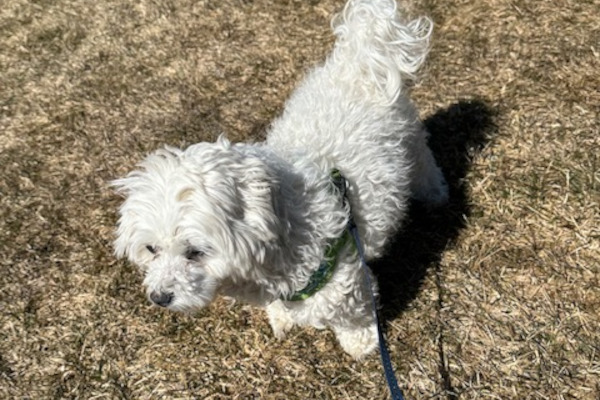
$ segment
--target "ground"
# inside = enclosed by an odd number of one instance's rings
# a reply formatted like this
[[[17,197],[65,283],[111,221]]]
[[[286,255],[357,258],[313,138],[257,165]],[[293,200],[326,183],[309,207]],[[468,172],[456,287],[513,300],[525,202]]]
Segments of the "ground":
[[[0,257],[0,397],[10,399],[146,399],[163,398],[186,399],[385,399],[388,395],[378,356],[357,363],[343,353],[331,332],[295,328],[283,342],[273,338],[263,311],[222,299],[196,315],[179,315],[151,307],[145,298],[137,269],[113,257],[111,247],[119,199],[107,182],[128,172],[145,154],[165,144],[184,146],[226,133],[233,141],[262,139],[270,120],[281,112],[284,100],[310,67],[324,58],[333,43],[328,20],[344,3],[340,0],[225,0],[221,1],[167,0],[105,1],[67,0],[6,0],[0,9]],[[511,1],[501,0],[417,0],[407,7],[412,14],[429,14],[436,24],[429,60],[412,93],[432,134],[431,143],[451,185],[452,200],[446,208],[432,212],[414,204],[410,219],[384,259],[372,266],[382,283],[382,304],[393,362],[407,399],[600,399],[600,205],[600,2],[596,0]]]

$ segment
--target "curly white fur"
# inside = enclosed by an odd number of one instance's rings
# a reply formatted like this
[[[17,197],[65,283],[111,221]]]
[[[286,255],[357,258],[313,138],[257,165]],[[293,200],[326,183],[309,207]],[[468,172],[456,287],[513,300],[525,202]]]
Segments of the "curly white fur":
[[[446,183],[426,143],[427,133],[419,120],[417,112],[403,91],[405,81],[411,78],[426,57],[432,25],[427,17],[405,22],[398,14],[394,0],[350,0],[333,24],[337,40],[333,52],[324,64],[312,71],[288,101],[282,116],[273,122],[265,143],[233,145],[222,137],[215,143],[200,143],[183,150],[168,148],[156,152],[145,159],[138,169],[114,184],[126,198],[121,208],[115,250],[117,256],[126,256],[144,270],[146,291],[153,302],[173,310],[192,311],[207,305],[219,294],[240,298],[266,307],[275,336],[281,337],[295,324],[332,328],[345,351],[358,359],[376,349],[377,337],[367,280],[351,247],[344,250],[330,282],[312,297],[300,302],[283,302],[280,298],[303,288],[321,260],[329,240],[339,236],[345,228],[348,214],[331,189],[329,171],[336,166],[349,181],[349,197],[368,260],[382,255],[388,241],[402,224],[409,195],[438,205],[447,199]]]

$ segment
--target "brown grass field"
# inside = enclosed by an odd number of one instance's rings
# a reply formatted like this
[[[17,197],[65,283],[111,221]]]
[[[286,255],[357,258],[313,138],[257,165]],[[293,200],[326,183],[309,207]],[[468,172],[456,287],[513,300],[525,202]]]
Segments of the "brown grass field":
[[[146,154],[164,144],[184,146],[226,133],[231,140],[261,140],[270,121],[282,110],[283,102],[310,67],[323,60],[333,43],[329,18],[343,6],[343,0],[146,0],[124,1],[51,0],[4,0],[0,9],[0,389],[1,399],[386,399],[388,395],[378,355],[358,363],[342,353],[331,332],[297,328],[283,341],[274,339],[262,310],[223,299],[193,316],[166,312],[147,304],[137,269],[113,257],[111,244],[120,200],[107,184],[126,173]],[[416,205],[385,259],[372,265],[382,284],[382,305],[394,364],[406,399],[600,399],[600,0],[417,0],[408,7],[413,14],[429,14],[436,23],[432,52],[412,94],[432,135],[431,144],[451,184],[452,199],[449,205],[430,214]]]

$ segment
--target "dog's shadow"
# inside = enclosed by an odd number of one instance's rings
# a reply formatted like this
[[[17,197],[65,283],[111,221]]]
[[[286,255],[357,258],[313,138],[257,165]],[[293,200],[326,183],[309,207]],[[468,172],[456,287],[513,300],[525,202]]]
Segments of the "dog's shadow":
[[[483,101],[479,100],[461,101],[435,113],[424,121],[430,135],[429,144],[448,182],[450,190],[450,200],[446,205],[438,209],[429,209],[424,205],[413,202],[410,207],[408,219],[389,247],[385,257],[371,263],[371,267],[379,281],[381,312],[384,321],[392,320],[405,310],[417,296],[430,267],[438,265],[442,254],[448,244],[453,242],[465,225],[465,218],[470,215],[469,199],[464,180],[474,156],[488,142],[495,130],[493,110]]]

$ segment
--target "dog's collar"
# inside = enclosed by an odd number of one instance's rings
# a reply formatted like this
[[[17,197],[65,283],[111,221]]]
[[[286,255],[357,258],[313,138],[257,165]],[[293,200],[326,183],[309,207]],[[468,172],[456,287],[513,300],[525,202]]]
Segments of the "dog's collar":
[[[330,239],[326,249],[324,259],[320,264],[318,269],[311,275],[307,284],[304,288],[287,296],[282,296],[282,300],[287,301],[300,301],[305,300],[313,295],[325,286],[332,277],[339,258],[340,252],[351,239],[351,235],[348,229],[345,229],[341,236],[334,239]],[[336,168],[331,171],[331,180],[344,205],[348,202],[346,190],[346,180]]]

